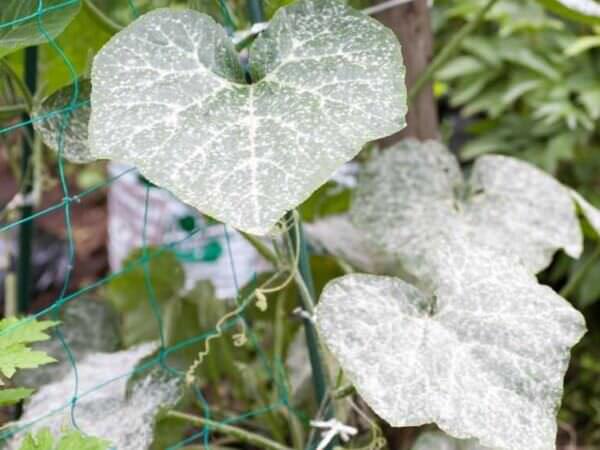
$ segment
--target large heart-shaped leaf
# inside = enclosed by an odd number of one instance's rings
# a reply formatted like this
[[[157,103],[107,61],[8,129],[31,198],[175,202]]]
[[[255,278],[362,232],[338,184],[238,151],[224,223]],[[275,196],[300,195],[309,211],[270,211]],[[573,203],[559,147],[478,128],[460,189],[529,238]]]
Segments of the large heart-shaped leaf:
[[[538,284],[534,276],[512,259],[485,247],[473,247],[463,236],[453,240],[442,235],[432,240],[433,250],[427,253],[425,262],[432,273],[424,291],[396,278],[368,275],[349,275],[332,281],[323,291],[317,311],[317,322],[321,335],[362,396],[377,414],[394,426],[415,426],[433,422],[455,438],[476,438],[482,445],[505,450],[554,450],[556,431],[555,413],[561,397],[563,376],[569,360],[569,350],[580,338],[585,330],[583,317],[551,289]]]
[[[24,47],[46,43],[51,38],[58,36],[74,18],[79,10],[79,0],[45,0],[41,2],[37,0],[3,0],[0,10],[0,56]]]
[[[249,51],[248,73],[254,84],[247,84],[245,71],[223,29],[207,16],[194,11],[156,10],[143,16],[117,35],[99,52],[93,63],[90,134],[91,151],[95,157],[116,159],[137,166],[147,178],[203,212],[242,230],[257,234],[266,234],[287,210],[294,208],[329,178],[342,163],[354,157],[365,143],[400,130],[404,126],[405,102],[404,72],[400,47],[393,33],[380,24],[336,0],[301,0],[278,11],[266,32],[255,41]]]
[[[462,234],[473,246],[484,245],[519,259],[534,274],[547,267],[556,251],[561,248],[572,257],[578,257],[582,250],[582,235],[570,191],[551,177],[528,163],[513,158],[496,155],[488,155],[478,158],[465,180],[456,159],[445,147],[434,141],[422,142],[407,140],[381,153],[368,164],[361,178],[351,210],[353,222],[374,242],[391,254],[398,255],[409,270],[419,275],[423,265],[419,262],[424,252],[430,251],[435,236]]]

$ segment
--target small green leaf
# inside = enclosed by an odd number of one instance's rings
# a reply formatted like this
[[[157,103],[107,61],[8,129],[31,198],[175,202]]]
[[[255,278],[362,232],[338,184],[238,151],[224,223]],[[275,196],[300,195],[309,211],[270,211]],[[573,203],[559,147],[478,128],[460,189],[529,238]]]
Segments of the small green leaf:
[[[60,437],[57,444],[49,429],[45,428],[35,434],[29,433],[24,440],[19,450],[106,450],[110,447],[110,442],[91,436],[84,435],[79,431],[73,430],[67,432]]]
[[[594,0],[537,0],[553,12],[566,18],[578,22],[590,24],[600,24],[600,3]]]
[[[4,389],[0,390],[0,406],[5,406],[14,404],[29,397],[34,391],[33,389],[23,388],[14,388],[10,389]]]
[[[593,48],[600,47],[600,36],[585,36],[575,40],[565,51],[566,56],[574,56],[587,51]]]
[[[468,56],[459,56],[442,67],[437,73],[437,78],[441,80],[449,80],[484,71],[486,67],[479,59]]]
[[[43,352],[32,350],[26,345],[46,340],[50,338],[45,331],[59,322],[47,321],[38,321],[34,319],[18,319],[13,317],[4,319],[0,321],[0,372],[6,377],[11,378],[15,373],[17,369],[22,369],[33,368],[56,361]]]
[[[148,248],[146,255],[148,259],[146,263],[143,262],[143,249],[133,250],[123,263],[124,272],[112,279],[108,285],[108,295],[120,312],[127,312],[135,309],[141,304],[148,305],[149,288],[158,302],[162,304],[171,299],[180,292],[184,285],[185,279],[185,273],[183,267],[173,252],[156,248]],[[148,274],[148,281],[145,272],[145,264]]]
[[[21,48],[46,43],[50,39],[57,37],[73,19],[79,11],[79,0],[46,0],[42,3],[38,0],[3,0],[0,12],[0,57]],[[39,12],[39,5],[43,5],[43,11]]]

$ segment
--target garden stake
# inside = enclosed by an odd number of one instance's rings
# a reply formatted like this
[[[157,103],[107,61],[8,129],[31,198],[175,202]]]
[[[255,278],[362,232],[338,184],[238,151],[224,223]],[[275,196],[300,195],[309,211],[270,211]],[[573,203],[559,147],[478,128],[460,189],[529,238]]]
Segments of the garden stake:
[[[31,259],[33,232],[33,220],[24,220],[19,226],[18,281],[18,311],[23,314],[27,312],[30,304],[31,286]],[[33,187],[33,172],[31,167],[32,159],[33,126],[30,122],[24,129],[24,134],[22,138],[21,183],[21,191],[23,199],[23,205],[21,209],[21,218],[26,219],[32,214],[33,208],[31,204],[30,197]],[[38,51],[37,47],[28,47],[25,51],[25,81],[28,91],[32,93],[36,91],[37,79],[37,67]],[[30,118],[27,112],[23,117],[23,121],[28,122]]]

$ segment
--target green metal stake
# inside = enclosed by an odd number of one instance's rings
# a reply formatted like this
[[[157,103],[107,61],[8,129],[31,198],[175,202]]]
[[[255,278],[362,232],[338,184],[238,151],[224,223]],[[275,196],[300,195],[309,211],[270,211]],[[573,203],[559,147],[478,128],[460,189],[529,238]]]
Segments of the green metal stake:
[[[292,229],[288,232],[293,248],[299,248],[298,263],[298,268],[303,286],[299,286],[299,289],[306,288],[307,292],[303,295],[299,295],[303,309],[312,315],[314,312],[314,306],[313,302],[316,297],[316,293],[309,260],[309,255],[304,236],[302,224],[300,220],[295,224],[299,230]],[[313,323],[309,318],[303,319],[310,361],[312,369],[312,374],[316,397],[319,406],[326,401],[327,391],[328,390],[326,373],[322,362],[322,358],[316,329]],[[286,221],[293,221],[293,211],[286,216]],[[330,407],[328,408],[330,416],[332,412]],[[298,235],[300,242],[295,241]]]
[[[25,220],[19,227],[19,245],[17,269],[18,309],[19,313],[24,314],[28,312],[30,304],[32,279],[31,272],[32,258],[32,243],[34,231],[34,225],[32,220]],[[22,176],[21,183],[21,193],[24,204],[21,210],[21,218],[25,219],[32,215],[33,209],[30,197],[33,187],[32,149],[33,137],[33,125],[30,123],[25,126],[22,147],[21,172]],[[25,83],[30,93],[35,93],[37,85],[38,47],[27,47],[25,51]],[[22,115],[24,121],[30,121],[29,113]]]
[[[286,216],[286,223],[293,223],[297,229],[290,229],[288,235],[293,248],[299,248],[298,263],[299,280],[297,280],[298,288],[301,292],[299,296],[303,309],[312,315],[314,311],[314,301],[316,294],[314,283],[310,266],[309,255],[303,231],[301,220],[294,221],[294,212],[289,212]],[[326,405],[323,414],[327,420],[335,415],[331,404],[326,404],[328,393],[328,380],[323,361],[316,329],[314,323],[308,318],[304,318],[303,322],[312,372],[313,384],[318,405]],[[247,6],[250,19],[253,24],[264,21],[264,12],[261,0],[248,0]],[[324,450],[330,450],[338,443],[335,438]],[[308,442],[308,449],[313,448],[313,443]]]

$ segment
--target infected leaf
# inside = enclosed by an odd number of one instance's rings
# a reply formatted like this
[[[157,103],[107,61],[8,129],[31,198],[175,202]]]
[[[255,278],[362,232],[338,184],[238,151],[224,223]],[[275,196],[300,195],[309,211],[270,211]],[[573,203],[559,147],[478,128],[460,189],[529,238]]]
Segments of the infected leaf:
[[[171,191],[182,200],[203,212],[236,228],[255,234],[266,234],[287,210],[294,208],[331,177],[337,168],[354,157],[367,142],[396,132],[405,125],[405,99],[404,70],[399,43],[392,32],[374,20],[336,0],[301,0],[277,12],[267,30],[250,47],[248,68],[253,84],[247,84],[245,71],[224,30],[209,17],[191,10],[181,11],[161,9],[150,12],[116,35],[98,54],[93,63],[92,115],[90,125],[91,153],[98,158],[109,158],[135,165],[152,182]]]
[[[430,275],[421,290],[397,278],[355,274],[333,280],[324,289],[317,311],[317,322],[321,335],[361,395],[376,413],[394,426],[417,426],[433,422],[450,435],[461,439],[475,438],[483,445],[504,450],[555,450],[556,413],[562,393],[563,377],[568,364],[570,349],[586,331],[583,316],[552,290],[537,283],[535,277],[511,258],[500,255],[493,249],[473,246],[465,238],[451,239],[442,235],[432,239],[432,251],[427,253],[423,262],[430,267]]]
[[[79,398],[77,402],[77,424],[90,435],[106,437],[118,450],[138,450],[148,448],[153,441],[156,416],[162,409],[175,406],[181,395],[180,380],[169,375],[160,368],[156,368],[138,375],[128,390],[128,375],[133,371],[139,361],[157,348],[155,344],[145,344],[125,351],[114,353],[96,353],[88,355],[85,359],[77,364],[79,380]],[[17,425],[25,427],[32,427],[34,432],[39,428],[46,427],[53,433],[59,433],[65,422],[69,420],[70,410],[64,403],[72,396],[74,379],[72,375],[41,388],[25,406],[25,412]],[[11,442],[10,449],[18,448],[21,438],[17,437]],[[62,410],[62,414],[55,414],[48,418],[48,409]]]
[[[439,143],[431,141],[421,143],[414,140],[407,140],[383,152],[368,164],[361,178],[351,210],[352,219],[365,236],[389,253],[397,256],[410,272],[418,276],[428,268],[421,262],[423,254],[431,251],[435,237],[461,235],[472,247],[485,246],[515,258],[525,265],[531,272],[536,273],[548,266],[557,250],[562,249],[572,257],[579,257],[582,250],[582,235],[570,191],[545,173],[529,164],[513,158],[496,155],[486,155],[477,159],[468,175],[464,176],[455,157]]]
[[[48,97],[34,113],[34,127],[46,145],[57,152],[62,149],[63,156],[70,161],[77,163],[86,163],[96,160],[89,151],[88,140],[88,128],[90,112],[89,101],[91,90],[91,82],[86,79],[81,79],[77,85],[77,97],[74,97],[76,92],[74,85],[68,86],[59,90]]]

